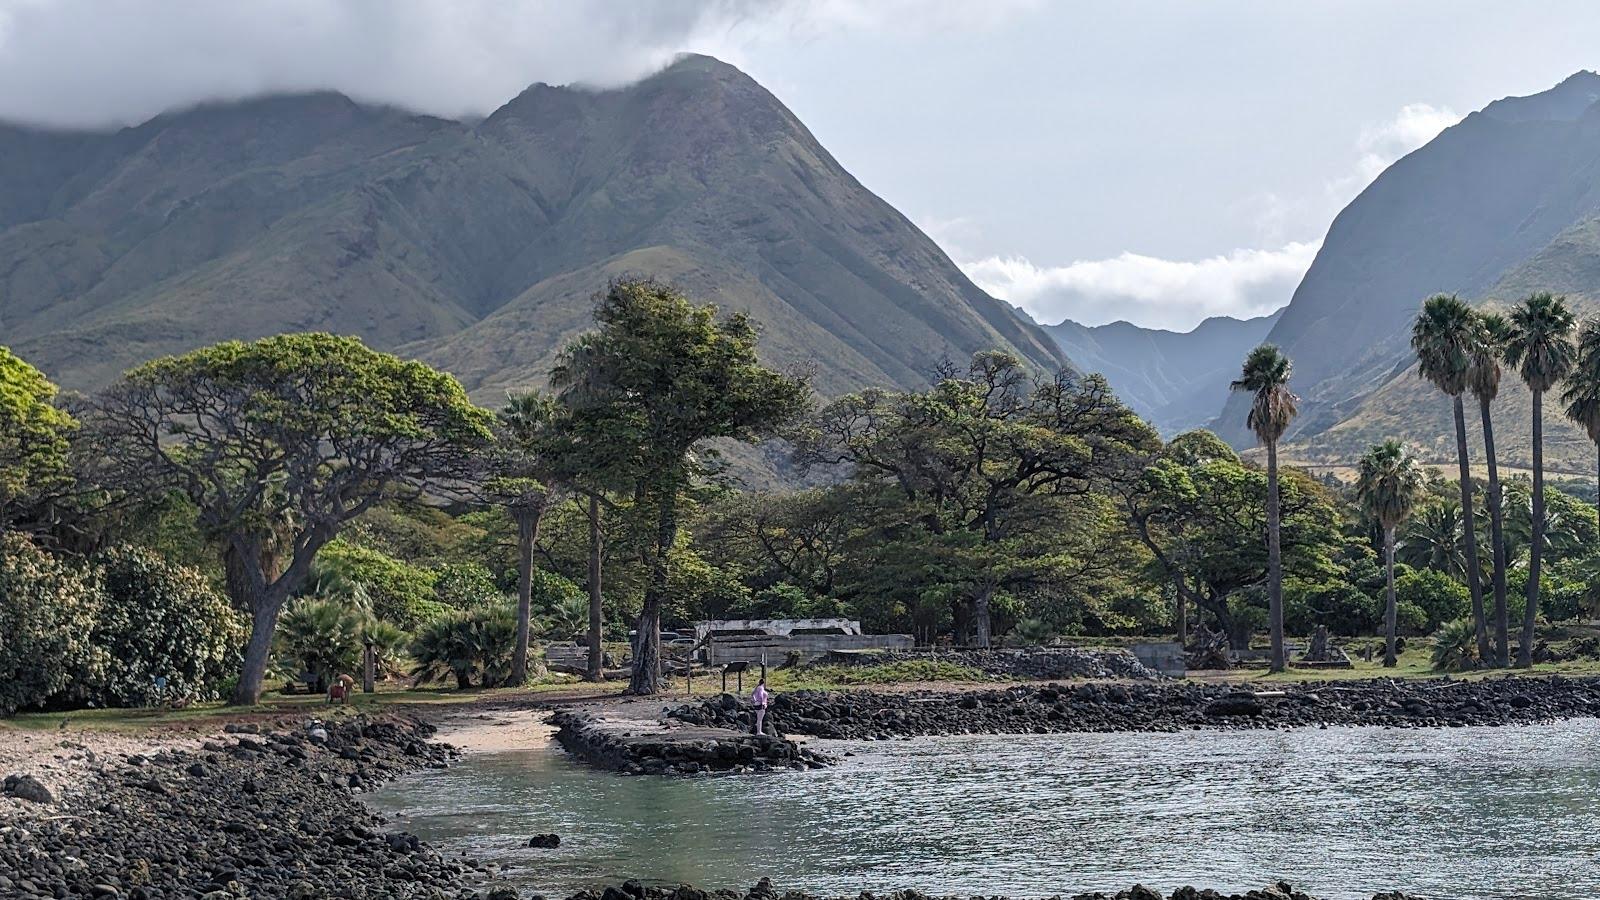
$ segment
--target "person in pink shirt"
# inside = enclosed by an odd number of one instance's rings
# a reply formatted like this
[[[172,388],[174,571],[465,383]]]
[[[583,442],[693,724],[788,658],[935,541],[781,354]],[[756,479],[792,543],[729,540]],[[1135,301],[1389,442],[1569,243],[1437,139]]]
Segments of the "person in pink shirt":
[[[752,697],[752,705],[755,709],[755,717],[754,734],[759,735],[764,734],[764,719],[769,702],[769,693],[763,676],[754,690]]]

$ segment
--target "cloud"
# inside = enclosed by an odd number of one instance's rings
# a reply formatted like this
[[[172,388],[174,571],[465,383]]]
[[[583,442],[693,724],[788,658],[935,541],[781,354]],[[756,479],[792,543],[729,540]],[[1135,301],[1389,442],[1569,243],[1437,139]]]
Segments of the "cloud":
[[[1021,257],[992,257],[960,265],[973,281],[993,295],[1023,308],[1040,322],[1054,323],[1066,318],[1091,326],[1123,319],[1148,327],[1186,331],[1211,315],[1248,317],[1269,313],[1285,304],[1321,246],[1319,242],[1291,242],[1276,250],[1242,249],[1223,255],[1192,261],[1170,260],[1127,252],[1109,259],[1074,262],[1060,267],[1040,267]]]
[[[194,0],[0,0],[0,120],[78,127],[136,123],[174,107],[272,92],[333,89],[358,98],[450,117],[487,114],[536,81],[612,86],[636,80],[662,67],[681,51],[709,52],[735,61],[764,41],[802,39],[836,32],[892,29],[909,20],[920,29],[982,28],[1034,6],[1035,0],[988,4],[941,0],[924,5],[905,0],[858,3],[845,0],[628,0],[582,3],[571,0],[277,0],[269,2]]]
[[[1391,119],[1365,126],[1361,131],[1356,142],[1358,157],[1354,173],[1330,181],[1326,187],[1327,196],[1341,208],[1369,185],[1394,162],[1430,141],[1444,130],[1460,121],[1463,117],[1447,107],[1437,107],[1424,103],[1405,104]]]
[[[1127,252],[1109,259],[1074,262],[1064,266],[1040,266],[1023,257],[992,256],[959,264],[969,277],[986,291],[1025,309],[1039,321],[1053,323],[1066,317],[1091,326],[1121,319],[1148,327],[1187,330],[1213,314],[1246,317],[1266,314],[1286,304],[1314,257],[1322,241],[1285,241],[1293,222],[1327,222],[1389,166],[1463,118],[1453,110],[1422,103],[1405,104],[1393,117],[1363,126],[1354,143],[1355,159],[1352,172],[1326,181],[1320,197],[1314,192],[1296,199],[1267,191],[1241,201],[1238,208],[1250,210],[1261,238],[1279,249],[1242,249],[1200,260],[1173,260]],[[970,225],[963,219],[936,221],[936,238]]]

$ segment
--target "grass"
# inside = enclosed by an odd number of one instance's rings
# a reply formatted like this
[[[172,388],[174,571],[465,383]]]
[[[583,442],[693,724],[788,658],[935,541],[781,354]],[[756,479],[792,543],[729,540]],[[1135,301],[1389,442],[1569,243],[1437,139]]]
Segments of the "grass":
[[[290,714],[331,718],[405,707],[444,707],[504,698],[508,699],[569,691],[579,687],[595,694],[620,693],[626,682],[614,681],[593,685],[570,678],[553,678],[519,688],[498,688],[466,691],[442,687],[408,688],[382,684],[374,694],[352,693],[349,704],[329,705],[324,695],[266,693],[255,707],[230,706],[220,702],[201,703],[178,709],[161,708],[93,709],[58,712],[22,713],[0,721],[0,735],[8,730],[29,731],[52,731],[70,727],[129,733],[207,726],[214,723],[269,719]]]

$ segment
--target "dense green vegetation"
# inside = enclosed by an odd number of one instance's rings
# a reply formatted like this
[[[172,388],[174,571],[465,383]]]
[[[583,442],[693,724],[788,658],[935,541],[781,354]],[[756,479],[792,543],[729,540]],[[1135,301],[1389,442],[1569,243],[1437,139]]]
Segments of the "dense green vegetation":
[[[1289,639],[1325,626],[1336,636],[1382,637],[1386,662],[1399,658],[1401,639],[1430,635],[1435,665],[1456,670],[1505,661],[1510,617],[1524,623],[1519,661],[1537,661],[1530,622],[1574,620],[1600,607],[1600,531],[1592,504],[1528,479],[1490,480],[1482,506],[1477,483],[1447,482],[1395,441],[1374,447],[1351,486],[1276,464],[1275,445],[1296,412],[1289,361],[1270,346],[1250,353],[1236,386],[1253,397],[1248,423],[1268,450],[1262,469],[1204,430],[1162,441],[1095,376],[1041,372],[1002,352],[941,368],[925,391],[868,390],[815,405],[804,381],[759,364],[756,327],[653,281],[620,281],[598,297],[596,329],[573,341],[550,376],[554,393],[515,393],[498,413],[473,406],[452,377],[331,335],[292,335],[221,345],[143,365],[103,392],[61,409],[38,371],[6,353],[5,420],[42,438],[1,441],[6,503],[0,504],[0,710],[183,702],[223,695],[254,704],[269,680],[325,686],[373,661],[377,677],[478,688],[521,686],[544,672],[539,642],[589,645],[587,676],[601,678],[604,642],[630,640],[635,693],[659,691],[664,669],[660,631],[706,618],[850,615],[871,629],[966,645],[1044,642],[1056,636],[1224,634],[1237,652],[1266,630],[1272,670],[1288,664]],[[1570,343],[1571,318],[1556,298],[1533,298],[1504,323],[1434,297],[1414,333],[1425,371],[1460,411],[1470,391],[1488,427],[1502,361],[1542,393],[1561,387],[1569,416],[1589,417],[1600,387],[1600,335]],[[777,436],[803,489],[736,491],[717,450]],[[861,677],[971,677],[972,672],[904,667]]]

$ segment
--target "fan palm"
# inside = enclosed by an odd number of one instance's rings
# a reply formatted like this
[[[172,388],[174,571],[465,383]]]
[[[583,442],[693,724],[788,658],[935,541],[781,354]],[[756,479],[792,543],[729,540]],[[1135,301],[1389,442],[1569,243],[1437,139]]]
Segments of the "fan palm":
[[[1459,580],[1466,580],[1468,563],[1463,540],[1461,507],[1454,500],[1440,500],[1423,507],[1409,524],[1403,537],[1397,546],[1397,556],[1400,561],[1414,568],[1427,568],[1437,570]]]
[[[1408,518],[1425,491],[1425,476],[1414,456],[1398,441],[1391,440],[1373,446],[1359,463],[1356,490],[1364,511],[1380,526],[1383,536],[1386,576],[1385,649],[1384,666],[1396,666],[1397,608],[1394,579],[1395,535],[1398,525]]]
[[[1253,396],[1246,424],[1267,449],[1268,488],[1266,501],[1268,553],[1268,591],[1271,646],[1270,672],[1282,672],[1286,667],[1284,640],[1277,444],[1297,414],[1297,397],[1286,387],[1292,371],[1292,363],[1276,346],[1263,344],[1250,352],[1243,364],[1240,377],[1231,383],[1230,390],[1250,392]]]
[[[279,653],[291,668],[314,675],[319,689],[325,689],[335,676],[358,669],[361,650],[360,632],[362,621],[360,613],[339,601],[307,598],[298,600],[286,610],[278,624],[274,637]]]
[[[1477,326],[1476,318],[1470,307],[1453,295],[1440,294],[1426,299],[1414,323],[1411,345],[1417,356],[1420,375],[1450,398],[1455,426],[1460,504],[1463,515],[1465,567],[1476,631],[1475,636],[1480,658],[1487,658],[1490,650],[1484,607],[1473,515],[1473,487],[1469,463],[1466,425],[1463,398],[1472,364],[1472,347]]]
[[[1478,402],[1484,440],[1487,475],[1487,504],[1489,513],[1494,599],[1494,663],[1502,668],[1509,665],[1509,629],[1506,580],[1507,556],[1503,528],[1502,490],[1498,473],[1491,407],[1497,397],[1502,373],[1500,359],[1504,345],[1509,338],[1510,323],[1498,313],[1477,314],[1471,349],[1472,362],[1467,377],[1467,386]]]
[[[1519,667],[1531,667],[1535,620],[1538,606],[1543,527],[1544,523],[1542,398],[1544,394],[1561,381],[1574,367],[1576,352],[1570,338],[1576,320],[1564,300],[1541,292],[1530,297],[1512,311],[1504,354],[1505,361],[1515,368],[1532,394],[1532,455],[1533,459],[1532,514],[1533,534],[1530,543],[1527,591],[1521,643],[1517,663]]]
[[[555,404],[551,399],[537,392],[508,395],[506,404],[499,413],[499,450],[495,463],[496,477],[491,480],[489,488],[517,525],[519,558],[515,642],[508,681],[512,684],[521,684],[527,679],[531,627],[531,608],[534,550],[551,494],[549,488],[550,472],[541,453],[546,433],[556,418]]]
[[[1589,318],[1584,321],[1578,331],[1575,364],[1560,399],[1566,404],[1564,412],[1570,420],[1582,427],[1597,449],[1597,463],[1600,463],[1600,319]],[[1596,486],[1600,489],[1600,479]]]

